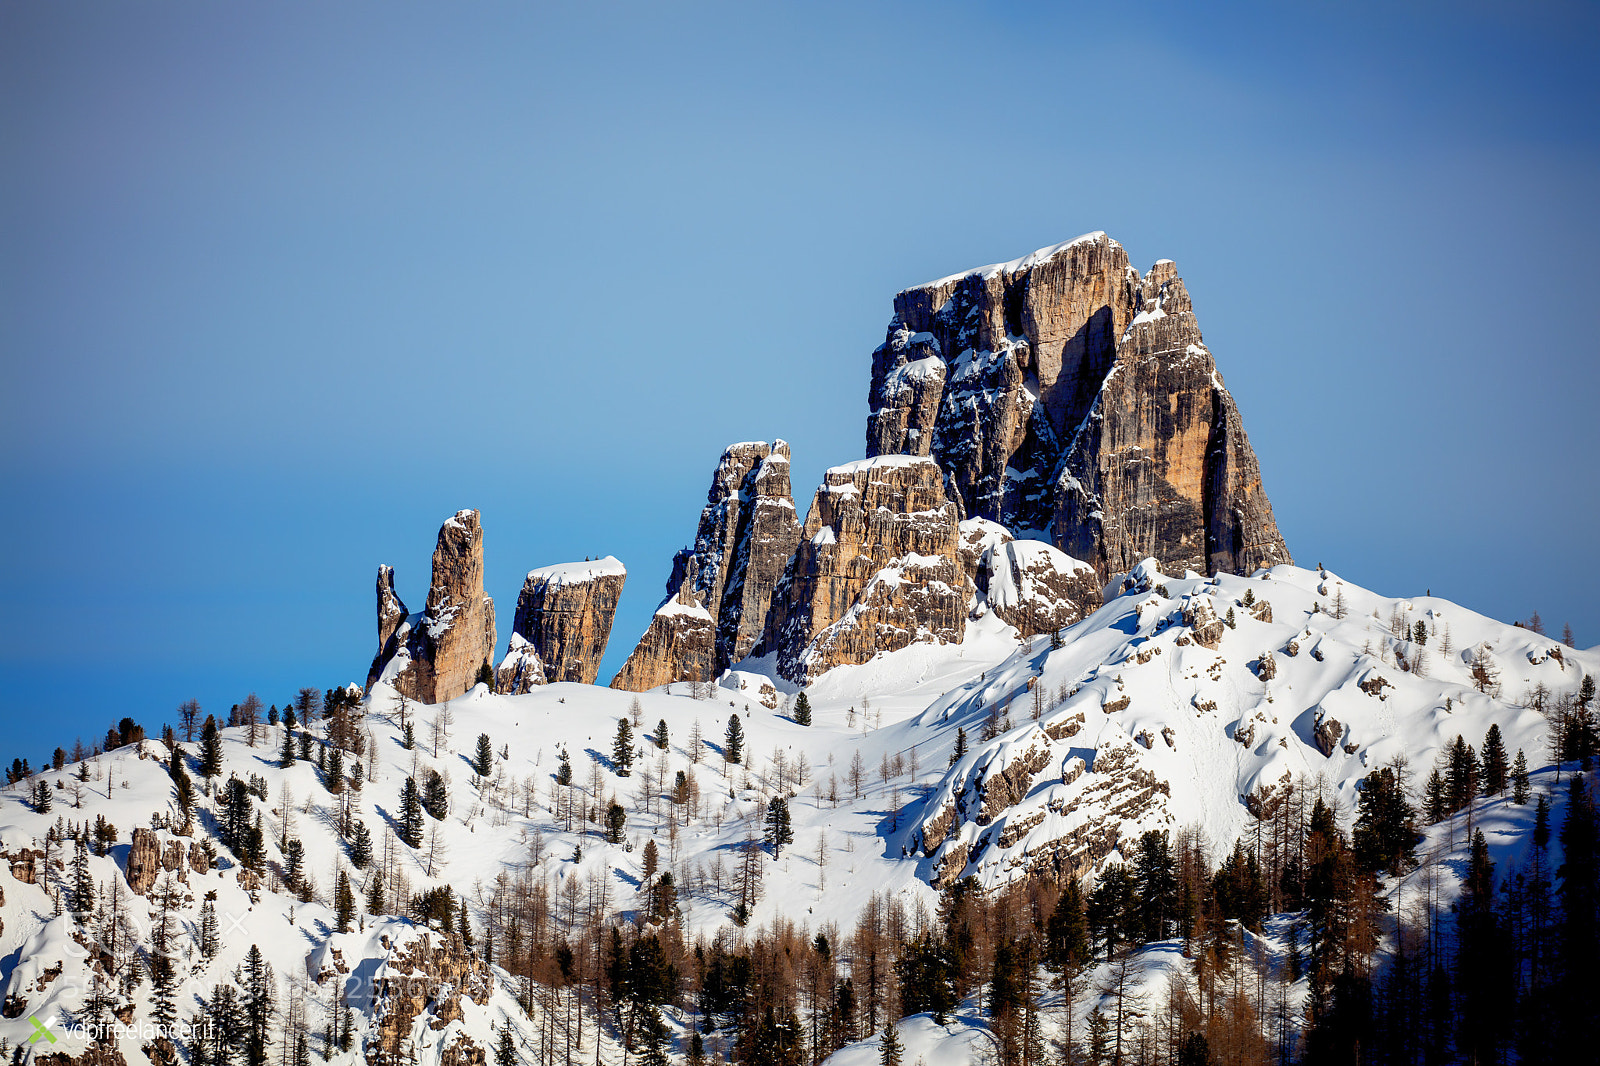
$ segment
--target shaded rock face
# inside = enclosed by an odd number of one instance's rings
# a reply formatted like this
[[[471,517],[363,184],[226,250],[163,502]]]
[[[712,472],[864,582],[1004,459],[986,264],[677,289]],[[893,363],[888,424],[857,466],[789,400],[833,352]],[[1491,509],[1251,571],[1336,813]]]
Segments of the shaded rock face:
[[[956,275],[899,293],[885,343],[874,353],[866,454],[931,455],[946,472],[966,516],[994,520],[1016,532],[1040,534],[1071,556],[1089,562],[1103,580],[1153,555],[1166,571],[1245,571],[1290,560],[1260,483],[1259,468],[1234,404],[1202,342],[1186,292],[1171,261],[1161,261],[1142,279],[1120,244],[1097,232],[1017,260]]]
[[[735,444],[722,453],[692,547],[681,550],[675,558],[666,598],[611,687],[638,691],[673,682],[707,680],[749,655],[763,635],[773,594],[801,534],[791,494],[789,445],[781,440]]]
[[[523,693],[540,684],[552,682],[593,683],[603,656],[627,572],[616,558],[608,556],[601,560],[560,564],[529,571],[519,598],[508,652],[497,672],[497,690],[504,693]]]
[[[483,592],[483,541],[480,517],[476,510],[462,510],[442,525],[432,561],[432,582],[424,613],[395,621],[404,606],[394,594],[392,568],[380,567],[378,582],[379,636],[383,639],[368,684],[383,679],[405,695],[424,703],[438,703],[460,696],[471,687],[480,670],[491,662],[496,645],[493,601]]]
[[[866,662],[878,653],[897,650],[917,641],[960,641],[964,631],[968,584],[962,564],[958,506],[945,494],[943,473],[930,458],[887,456],[829,469],[814,499],[795,554],[774,597],[763,649],[778,654],[778,669],[788,679],[803,683],[836,665]]]

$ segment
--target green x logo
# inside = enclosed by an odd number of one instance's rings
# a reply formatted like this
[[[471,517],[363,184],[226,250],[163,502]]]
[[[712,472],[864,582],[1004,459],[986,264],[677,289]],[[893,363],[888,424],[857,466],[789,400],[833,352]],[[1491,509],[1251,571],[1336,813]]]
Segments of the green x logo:
[[[29,1019],[36,1031],[28,1040],[29,1045],[37,1042],[41,1037],[47,1039],[49,1043],[53,1044],[57,1042],[57,1037],[42,1023],[34,1016]]]

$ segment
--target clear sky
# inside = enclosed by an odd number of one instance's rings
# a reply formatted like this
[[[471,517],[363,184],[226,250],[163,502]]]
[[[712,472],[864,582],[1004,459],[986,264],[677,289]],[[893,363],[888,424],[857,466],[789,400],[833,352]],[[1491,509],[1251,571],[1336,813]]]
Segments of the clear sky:
[[[690,540],[721,447],[734,440],[788,438],[802,512],[825,467],[862,456],[868,368],[899,288],[1104,228],[1140,266],[1173,257],[1253,442],[1290,551],[1388,595],[1432,591],[1497,617],[1570,621],[1581,645],[1600,643],[1596,397],[1597,8],[1592,4],[606,4],[16,3],[0,5],[0,713],[4,760],[94,738],[125,714],[154,727],[189,696],[220,712],[252,690],[279,704],[299,687],[362,680],[374,648],[373,573],[390,562],[405,601],[420,610],[437,526],[459,507],[481,508],[503,645],[524,571],[551,562],[615,553],[631,572],[601,680],[618,668],[660,599],[673,550]]]

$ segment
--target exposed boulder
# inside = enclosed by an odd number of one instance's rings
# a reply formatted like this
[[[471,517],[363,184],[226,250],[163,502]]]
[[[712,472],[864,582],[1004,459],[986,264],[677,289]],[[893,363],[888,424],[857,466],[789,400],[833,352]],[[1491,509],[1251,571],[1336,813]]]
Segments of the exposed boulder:
[[[803,682],[839,664],[866,662],[879,652],[893,651],[919,641],[960,641],[965,628],[966,578],[962,569],[958,507],[945,495],[943,475],[932,459],[887,455],[830,469],[816,494],[793,559],[773,599],[764,649],[778,653],[778,670],[792,681]]]
[[[464,694],[492,659],[496,645],[493,601],[483,591],[483,541],[479,511],[463,509],[442,525],[433,557],[431,587],[424,612],[393,624],[394,612],[405,608],[393,593],[392,569],[379,568],[379,633],[382,638],[388,625],[394,624],[379,650],[379,658],[368,684],[381,678],[412,699],[432,705]]]
[[[1212,650],[1218,647],[1226,630],[1226,625],[1216,614],[1210,598],[1206,596],[1195,596],[1185,604],[1182,614],[1182,624],[1190,630],[1190,635],[1195,643]]]
[[[681,550],[675,558],[666,597],[637,646],[611,684],[615,688],[639,691],[672,682],[709,680],[750,653],[763,635],[773,593],[801,535],[791,493],[789,447],[785,441],[737,443],[726,449],[719,461],[692,547]]]
[[[627,573],[621,562],[609,555],[601,560],[560,564],[529,571],[520,595],[508,650],[496,673],[497,690],[503,693],[524,693],[539,685],[552,682],[594,683]]]
[[[931,455],[946,472],[966,516],[991,519],[1013,530],[1041,531],[1068,554],[1091,564],[1103,581],[1152,555],[1167,573],[1245,571],[1290,560],[1261,486],[1259,468],[1233,404],[1200,337],[1187,295],[1172,263],[1163,259],[1142,279],[1120,244],[1096,232],[1014,261],[969,271],[900,292],[885,343],[873,353],[866,454]]]

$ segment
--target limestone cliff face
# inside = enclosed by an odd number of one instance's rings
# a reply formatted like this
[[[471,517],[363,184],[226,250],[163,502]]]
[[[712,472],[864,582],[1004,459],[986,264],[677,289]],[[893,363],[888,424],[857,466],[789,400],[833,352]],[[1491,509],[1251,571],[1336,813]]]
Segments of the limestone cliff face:
[[[594,683],[626,576],[626,569],[612,556],[597,561],[565,563],[529,571],[518,601],[508,653],[497,670],[497,690],[503,693],[524,693],[539,685],[552,682]]]
[[[791,495],[789,447],[785,441],[738,443],[729,447],[719,461],[693,546],[677,553],[667,588],[667,596],[632,654],[612,683],[612,687],[637,691],[677,681],[710,679],[751,652],[763,634],[773,592],[801,534]]]
[[[885,456],[830,469],[816,494],[794,557],[774,597],[764,647],[778,653],[778,669],[788,678],[802,683],[839,664],[865,662],[880,652],[893,651],[918,641],[959,641],[964,631],[968,585],[962,566],[958,507],[945,494],[943,475],[935,461],[922,457]]]
[[[956,275],[899,293],[885,343],[873,355],[866,454],[930,455],[945,471],[966,517],[992,519],[1022,535],[1044,536],[1072,556],[1089,562],[1103,579],[1153,555],[1167,571],[1239,571],[1290,560],[1260,484],[1260,472],[1232,399],[1223,387],[1172,262],[1162,260],[1142,279],[1118,243],[1096,232],[1017,260]]]
[[[442,524],[433,558],[431,588],[424,613],[395,621],[404,606],[394,594],[392,568],[379,568],[379,636],[383,638],[369,683],[381,679],[393,684],[400,692],[423,703],[439,703],[463,694],[470,688],[480,670],[491,662],[496,643],[493,601],[483,591],[483,540],[479,512],[464,509]]]

